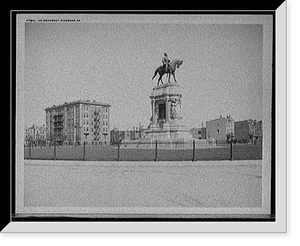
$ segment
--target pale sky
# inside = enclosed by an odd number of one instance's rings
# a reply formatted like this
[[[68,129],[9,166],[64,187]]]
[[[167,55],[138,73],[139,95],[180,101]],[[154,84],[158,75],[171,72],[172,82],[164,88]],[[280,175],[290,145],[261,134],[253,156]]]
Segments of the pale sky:
[[[217,118],[221,115],[231,115],[235,121],[250,119],[262,120],[263,66],[263,26],[250,24],[196,24],[120,23],[25,23],[25,122],[27,126],[34,124],[45,124],[45,108],[50,106],[78,100],[93,100],[111,103],[111,129],[115,126],[122,130],[131,129],[141,123],[147,128],[151,115],[151,102],[149,97],[159,78],[151,79],[157,67],[161,65],[161,61],[164,51],[168,54],[170,59],[183,59],[183,64],[176,72],[176,77],[182,89],[182,113],[187,127],[200,127],[202,122]]]

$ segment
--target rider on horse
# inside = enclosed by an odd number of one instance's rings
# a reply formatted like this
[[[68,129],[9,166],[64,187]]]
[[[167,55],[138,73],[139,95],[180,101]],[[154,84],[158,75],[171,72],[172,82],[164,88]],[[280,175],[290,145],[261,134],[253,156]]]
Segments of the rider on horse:
[[[163,66],[164,64],[165,66],[165,71],[168,72],[168,68],[170,60],[169,60],[167,55],[165,52],[164,55],[162,59]]]

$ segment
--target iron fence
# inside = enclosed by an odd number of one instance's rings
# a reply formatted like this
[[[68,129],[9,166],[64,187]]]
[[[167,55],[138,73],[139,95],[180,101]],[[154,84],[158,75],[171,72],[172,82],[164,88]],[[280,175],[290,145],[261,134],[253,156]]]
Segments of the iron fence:
[[[59,146],[55,144],[51,146],[33,147],[31,144],[25,147],[24,154],[25,159],[63,160],[114,161],[189,161],[230,160],[253,160],[262,159],[262,145],[252,144],[233,144],[232,142],[219,144],[200,144],[197,140],[186,142],[155,141],[147,142],[143,142],[139,141],[135,142],[120,142],[114,145],[106,146],[97,146],[84,143],[82,146]]]

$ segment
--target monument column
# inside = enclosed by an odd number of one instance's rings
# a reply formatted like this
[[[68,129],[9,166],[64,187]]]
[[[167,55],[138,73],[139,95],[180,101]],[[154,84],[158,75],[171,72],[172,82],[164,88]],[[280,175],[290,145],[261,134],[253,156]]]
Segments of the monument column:
[[[156,124],[157,124],[158,114],[158,105],[154,99],[153,112],[153,123]]]
[[[166,123],[169,123],[170,121],[170,106],[169,97],[167,94],[165,101],[166,99],[165,103],[166,107]]]
[[[155,102],[153,98],[151,98],[151,102],[152,112],[152,123],[151,121],[152,125],[155,121]]]

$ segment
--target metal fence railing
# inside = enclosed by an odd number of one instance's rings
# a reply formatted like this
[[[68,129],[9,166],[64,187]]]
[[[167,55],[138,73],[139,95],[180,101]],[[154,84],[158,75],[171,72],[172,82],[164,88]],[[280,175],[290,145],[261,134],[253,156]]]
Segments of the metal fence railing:
[[[226,160],[253,160],[262,159],[262,145],[252,144],[235,144],[231,143],[213,144],[204,144],[196,140],[186,142],[168,142],[158,141],[144,142],[138,141],[134,142],[120,142],[114,145],[106,146],[100,146],[90,145],[85,143],[80,146],[59,146],[54,144],[53,146],[34,147],[31,145],[24,147],[24,159],[31,159],[58,160],[72,160],[105,161],[191,161]]]

